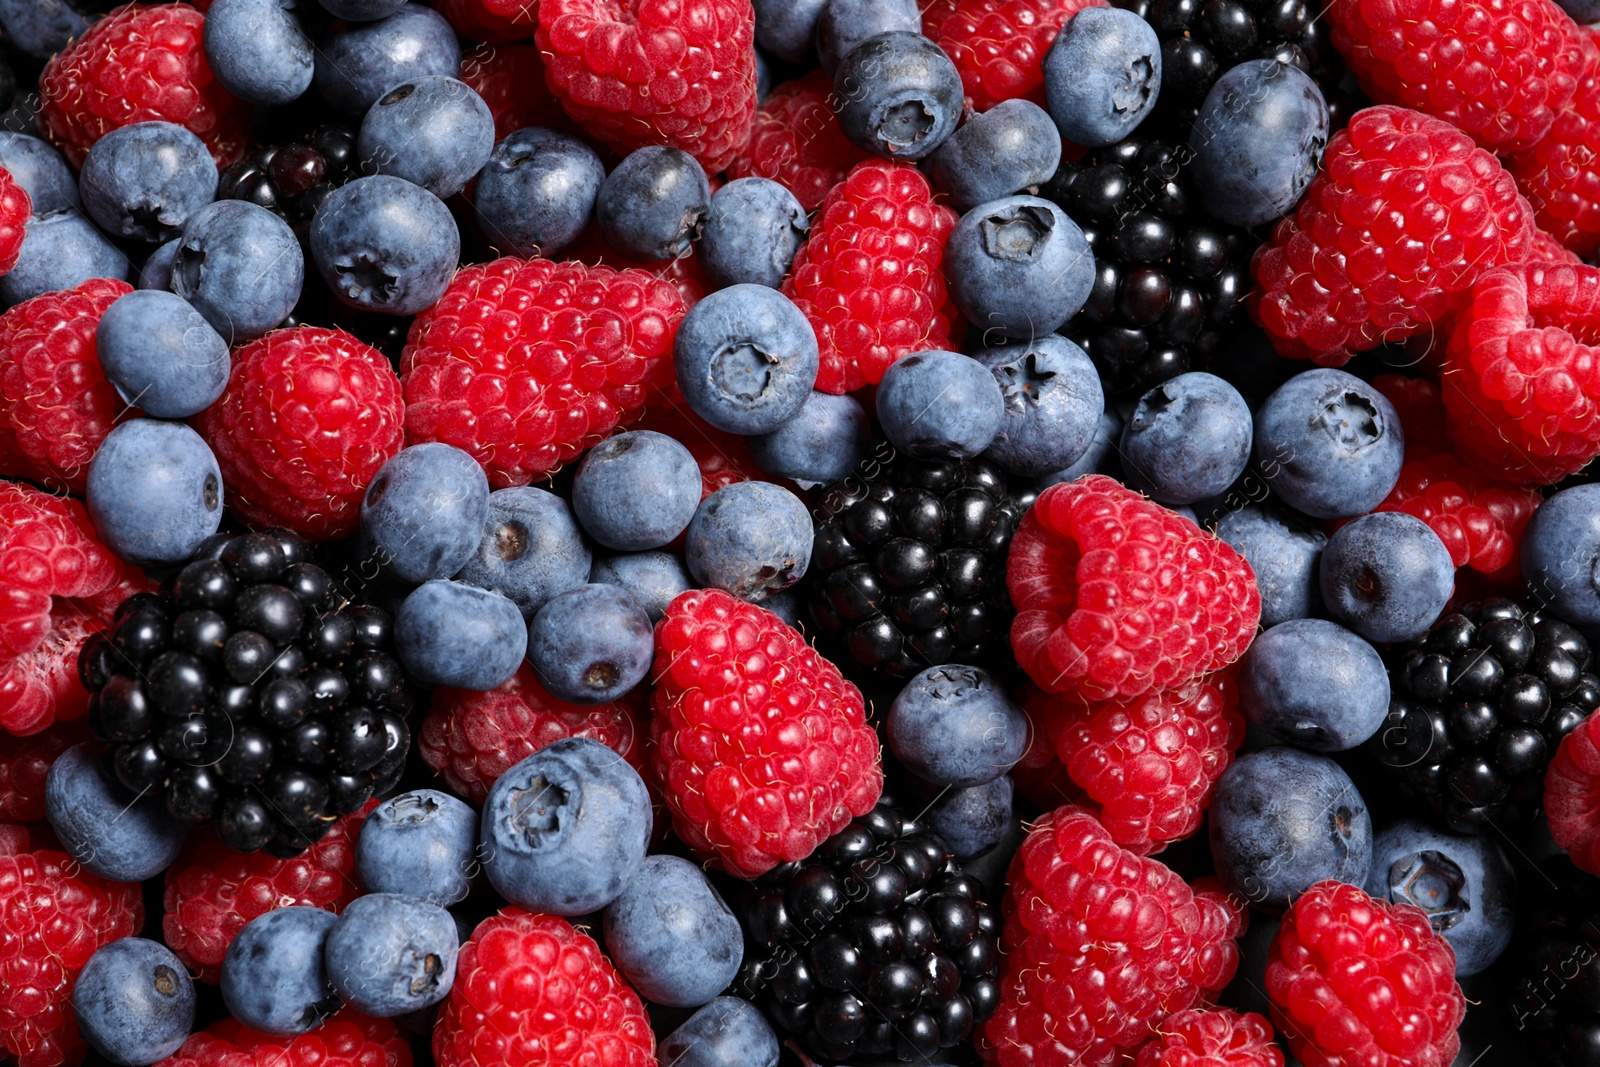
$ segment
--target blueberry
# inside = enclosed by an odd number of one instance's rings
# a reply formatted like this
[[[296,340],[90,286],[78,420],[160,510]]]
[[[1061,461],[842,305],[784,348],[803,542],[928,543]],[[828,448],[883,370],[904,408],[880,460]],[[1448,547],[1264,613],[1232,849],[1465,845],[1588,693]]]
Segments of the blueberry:
[[[1133,11],[1108,7],[1082,9],[1069,19],[1043,60],[1043,72],[1048,109],[1062,138],[1087,147],[1112,145],[1129,135],[1154,110],[1162,85],[1162,44],[1151,24]]]
[[[815,382],[819,366],[819,348],[810,321],[786,296],[763,285],[740,284],[711,293],[692,307],[679,326],[675,341],[675,367],[677,382],[691,408],[706,421],[727,432],[747,435],[771,432],[799,412]]]
[[[1252,418],[1248,406],[1236,390],[1223,379],[1205,372],[1187,372],[1156,386],[1140,398],[1123,431],[1120,448],[1127,484],[1165,504],[1188,505],[1223,492],[1240,476],[1249,462],[1252,439]]]
[[[663,547],[685,530],[702,497],[701,471],[689,450],[670,436],[651,431],[634,431],[617,434],[587,452],[575,475],[571,495],[573,511],[586,532],[600,544],[615,551],[636,551]]]
[[[483,809],[480,842],[485,871],[493,887],[507,900],[530,911],[567,916],[581,915],[600,910],[619,896],[644,859],[652,830],[650,795],[638,773],[619,755],[597,741],[573,736],[545,746],[513,766],[492,785]]]
[[[185,424],[140,418],[121,423],[109,433],[91,461],[86,484],[86,501],[91,518],[105,543],[122,558],[139,563],[177,563],[188,559],[205,539],[218,531],[225,496],[220,469],[209,447],[197,433]]]
[[[1256,461],[1274,492],[1290,506],[1314,518],[1344,518],[1365,514],[1381,503],[1397,482],[1404,453],[1404,435],[1398,416],[1389,400],[1367,383],[1343,371],[1321,368],[1298,373],[1271,394],[1255,414],[1254,447]]]
[[[352,1008],[370,1017],[391,1018],[441,1002],[453,987],[459,943],[455,919],[442,907],[417,896],[384,892],[370,892],[350,902],[327,933],[324,955],[328,978],[335,992]]]
[[[1403,512],[1376,512],[1355,520],[1334,532],[1323,552],[1319,569],[1321,595],[1330,615],[1367,639],[1379,643],[1409,641],[1421,637],[1439,616],[1453,591],[1455,568],[1451,555],[1437,535],[1423,521]]]
[[[361,116],[390,89],[409,80],[430,75],[457,77],[460,66],[460,46],[453,29],[441,14],[418,3],[407,3],[392,15],[369,23],[339,26],[318,40],[313,83],[324,99],[343,115],[353,118]]]
[[[1032,101],[1016,98],[999,103],[984,113],[972,115],[927,161],[927,169],[936,186],[949,195],[952,206],[961,211],[1024,191],[1034,191],[1054,175],[1060,163],[1061,143],[1049,114]]]
[[[1516,879],[1511,863],[1498,843],[1485,836],[1465,836],[1439,831],[1415,819],[1402,819],[1386,827],[1374,838],[1372,861],[1364,889],[1373,897],[1420,908],[1454,950],[1458,978],[1480,973],[1494,963],[1510,943],[1516,924]]]
[[[916,32],[895,31],[872,36],[846,53],[834,74],[834,103],[840,129],[856,146],[878,157],[911,162],[926,159],[954,133],[962,112],[963,90],[960,75],[948,55],[936,44]]]
[[[488,161],[495,144],[493,116],[484,100],[469,86],[453,77],[436,75],[411,79],[385,92],[364,115],[358,134],[358,148],[364,169],[409,180],[443,199],[460,192]]]
[[[1000,387],[1004,406],[1000,428],[985,455],[1008,471],[1025,476],[1040,476],[1072,464],[1090,448],[1105,412],[1105,396],[1093,363],[1078,345],[1054,333],[1030,341],[1009,343],[977,353],[975,358],[988,368]]]
[[[355,180],[330,193],[312,221],[309,246],[312,258],[324,281],[340,300],[359,309],[394,315],[413,315],[433,305],[443,294],[455,272],[460,256],[460,235],[452,214],[438,197],[411,182],[389,175],[374,175]]]
[[[184,845],[189,828],[169,815],[158,795],[136,796],[105,774],[90,742],[67,748],[51,765],[45,781],[46,816],[66,851],[89,872],[114,881],[137,882],[159,875],[174,861]]]
[[[970,458],[986,450],[995,440],[1005,418],[1005,404],[1001,385],[983,363],[958,353],[943,351],[927,351],[911,354],[893,363],[884,374],[877,391],[876,410],[884,433],[895,448],[921,459]]]
[[[405,598],[395,620],[396,655],[412,679],[426,685],[444,685],[467,690],[490,691],[510,680],[520,666],[525,638],[523,617],[515,604],[501,594],[462,582],[434,578],[425,582]]]
[[[811,391],[797,413],[769,433],[748,437],[747,444],[756,463],[767,473],[804,482],[831,484],[845,478],[866,455],[871,437],[869,418],[859,402],[852,396]]]
[[[1600,22],[1600,0],[1557,0],[1558,5],[1577,23],[1584,25]]]
[[[142,122],[112,130],[93,144],[84,161],[79,180],[84,209],[101,228],[114,236],[148,242],[165,242],[177,236],[189,218],[214,200],[217,189],[217,170],[207,147],[197,136],[183,127],[167,122]]]
[[[1122,472],[1120,454],[1118,449],[1124,421],[1115,410],[1108,408],[1100,417],[1094,431],[1092,440],[1082,455],[1065,468],[1043,476],[1038,484],[1041,491],[1051,485],[1071,481],[1085,474],[1098,473],[1120,478]]]
[[[1258,635],[1240,662],[1240,705],[1248,718],[1276,740],[1320,753],[1349,750],[1367,740],[1381,727],[1388,711],[1390,691],[1388,675],[1381,657],[1364,639],[1336,624],[1322,619],[1293,619]]]
[[[596,217],[601,234],[611,249],[628,258],[643,261],[673,260],[687,255],[693,242],[698,239],[710,208],[711,193],[706,174],[698,162],[684,150],[663,146],[648,146],[634,150],[602,181],[596,203]]]
[[[165,946],[149,939],[128,937],[100,946],[78,974],[72,993],[72,1005],[79,1032],[99,1054],[112,1063],[132,1067],[160,1062],[177,1051],[192,1031],[196,1008],[195,991],[185,965]]]
[[[88,26],[88,21],[75,4],[66,0],[0,0],[0,28],[11,45],[33,59],[45,60],[64,49],[71,40],[82,35]]]
[[[756,99],[758,107],[765,102],[775,85],[771,62],[758,47],[755,51]]]
[[[470,557],[457,575],[460,580],[491,589],[511,599],[526,618],[554,596],[588,582],[592,559],[568,502],[553,494],[533,487],[514,487],[496,491],[488,497],[488,515],[482,535]]]
[[[1009,773],[986,782],[964,788],[943,790],[922,817],[922,821],[947,844],[958,860],[967,860],[988,852],[1001,842],[1016,824],[1013,805],[1014,785]]]
[[[323,8],[337,18],[357,22],[368,22],[388,17],[406,6],[406,0],[317,0]]]
[[[1525,531],[1521,552],[1521,562],[1529,590],[1564,619],[1583,627],[1600,623],[1600,495],[1600,484],[1583,484],[1552,494],[1535,512]]]
[[[416,789],[385,800],[365,817],[357,843],[357,871],[361,885],[369,892],[395,893],[406,892],[444,907],[466,898],[476,866],[475,853],[478,836],[478,816],[472,807],[454,796],[432,789]]]
[[[834,72],[849,53],[870,38],[889,32],[921,33],[922,21],[917,0],[830,0],[820,13],[816,25],[816,41],[817,53],[825,70]]]
[[[30,196],[33,216],[38,217],[81,207],[81,202],[77,179],[59,151],[40,138],[21,133],[0,130],[0,164]]]
[[[737,997],[723,996],[711,1001],[663,1039],[657,1051],[658,1062],[669,1067],[777,1067],[780,1052],[778,1039],[760,1010],[748,1001]]]
[[[1073,316],[1085,303],[1096,280],[1094,256],[1081,230],[1059,207],[1049,201],[1033,196],[1011,196],[979,206],[962,217],[948,238],[944,264],[951,298],[973,326],[980,328],[987,344],[997,343],[1003,338],[1030,339],[1051,333]]]
[[[159,418],[185,418],[209,407],[225,390],[231,367],[228,345],[193,307],[173,293],[155,290],[140,290],[121,297],[104,313],[96,330],[96,349],[108,379],[125,402],[140,407],[148,415]]]
[[[685,559],[689,572],[700,586],[719,588],[745,600],[757,602],[800,581],[810,564],[814,529],[806,506],[792,493],[777,484],[747,480],[724,487],[702,501],[688,527],[685,538]]]
[[[962,788],[983,784],[1009,772],[1026,751],[1029,731],[1028,719],[989,673],[976,667],[948,664],[931,667],[914,676],[893,700],[886,723],[889,748],[904,767],[934,785]]]
[[[1308,73],[1275,59],[1256,59],[1229,69],[1208,92],[1188,137],[1193,155],[1190,171],[1208,212],[1223,222],[1246,227],[1275,221],[1293,208],[1316,175],[1329,134],[1329,112],[1321,91]]]
[[[527,660],[543,685],[556,698],[579,704],[596,704],[617,700],[646,678],[654,653],[653,626],[642,608],[619,586],[596,583],[575,588],[552,598],[533,616],[526,633]]]
[[[740,178],[721,187],[712,197],[699,246],[699,256],[708,276],[718,288],[742,283],[759,284],[775,289],[779,288],[800,246],[805,242],[809,227],[808,215],[788,188],[774,181],[758,177]]]
[[[1366,804],[1347,774],[1329,758],[1279,745],[1241,756],[1222,774],[1213,791],[1209,817],[1210,848],[1217,874],[1228,890],[1269,913],[1279,913],[1314,883],[1329,878],[1361,886],[1367,875],[1372,854],[1372,827]]]
[[[104,237],[89,220],[74,210],[64,210],[50,215],[35,214],[26,224],[24,240],[17,263],[9,273],[0,278],[0,302],[9,308],[41,294],[73,288],[92,278],[124,279],[131,273],[127,257]]]
[[[1328,538],[1310,519],[1274,502],[1246,506],[1223,516],[1216,524],[1215,533],[1242,555],[1254,570],[1262,602],[1261,625],[1271,628],[1289,620],[1321,614],[1322,608],[1319,577],[1320,559]]]
[[[762,49],[787,63],[798,63],[807,58],[815,42],[818,23],[824,11],[829,5],[828,0],[754,0],[755,42]]]
[[[591,583],[614,585],[625,591],[645,612],[652,624],[662,618],[673,599],[694,587],[686,568],[677,556],[669,552],[653,551],[618,555],[596,560],[588,579]]]
[[[522,256],[555,255],[578,238],[591,220],[605,171],[595,150],[573,136],[537,127],[515,131],[497,144],[478,177],[474,193],[474,206],[478,222],[489,242],[502,252]]]
[[[325,944],[337,917],[331,912],[313,906],[295,905],[267,911],[247,923],[231,942],[222,963],[220,984],[223,1000],[229,1012],[242,1024],[267,1035],[288,1036],[306,1033],[317,1028],[342,1006],[329,982],[324,957]]]
[[[136,287],[141,290],[156,290],[171,291],[171,277],[181,239],[175,238],[158,247],[148,255],[141,266],[135,281]]]
[[[743,958],[743,935],[739,922],[697,865],[674,855],[647,856],[619,895],[603,912],[603,935],[611,958],[632,987],[649,1002],[668,1007],[697,1007],[710,1001],[734,980]]]
[[[205,15],[203,45],[207,63],[218,83],[235,96],[251,104],[270,106],[289,104],[304,95],[312,85],[316,52],[295,14],[293,0],[215,0]]]
[[[761,601],[761,606],[792,628],[801,629],[800,621],[803,616],[809,618],[804,600],[800,590],[796,586],[770,595]]]
[[[171,289],[192,304],[232,345],[258,337],[282,323],[298,302],[304,280],[305,260],[298,240],[287,222],[264,208],[239,200],[224,200],[212,204],[193,215],[185,225],[173,268]]]
[[[406,447],[385,463],[369,485],[362,504],[362,530],[397,575],[406,582],[420,583],[435,578],[450,578],[463,568],[479,545],[489,515],[490,497],[487,478],[481,466],[469,454],[451,445],[435,442]]]

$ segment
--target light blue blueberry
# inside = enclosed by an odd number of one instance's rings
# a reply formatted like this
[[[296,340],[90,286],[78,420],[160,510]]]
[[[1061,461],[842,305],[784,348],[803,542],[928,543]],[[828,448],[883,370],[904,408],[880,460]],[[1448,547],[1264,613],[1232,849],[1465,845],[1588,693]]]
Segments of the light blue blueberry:
[[[478,547],[489,515],[489,486],[482,467],[467,453],[450,445],[434,442],[406,447],[385,463],[369,485],[362,504],[362,532],[393,572],[404,581],[418,583],[437,578],[449,578],[462,569]]]
[[[267,106],[285,105],[299,99],[312,85],[315,63],[315,50],[293,11],[294,0],[214,0],[205,17],[203,43],[207,62],[218,83],[235,96],[251,104]]]
[[[91,517],[104,542],[123,558],[140,564],[177,563],[188,559],[205,539],[218,531],[223,511],[224,493],[221,471],[208,445],[193,429],[181,423],[141,418],[120,423],[106,436],[90,465],[86,485],[86,502]]]
[[[17,263],[9,273],[0,277],[0,302],[9,308],[41,294],[73,288],[93,278],[126,279],[131,269],[127,257],[100,233],[90,221],[77,211],[69,209],[48,215],[35,214],[26,225],[24,239]]]
[[[68,853],[90,873],[118,882],[139,882],[159,875],[177,858],[187,838],[188,827],[171,816],[159,796],[136,796],[102,772],[94,745],[86,742],[63,751],[50,766],[45,783],[46,813],[52,828]]]
[[[107,377],[126,403],[140,407],[149,417],[179,419],[200,413],[220,397],[228,381],[231,365],[227,343],[191,305],[173,293],[156,290],[137,290],[118,299],[103,315],[96,329],[96,349]]]
[[[876,397],[877,415],[885,435],[896,448],[920,459],[972,458],[993,444],[1004,420],[1005,404],[1000,383],[983,363],[958,353],[934,350],[911,354],[894,362],[883,375]]]
[[[290,226],[273,212],[240,200],[224,200],[212,204],[193,215],[184,227],[171,278],[172,290],[192,304],[231,345],[258,337],[282,323],[298,302],[304,280],[305,263],[299,242]]]
[[[397,614],[394,635],[396,654],[412,680],[427,685],[443,685],[466,690],[489,691],[513,678],[523,658],[524,620],[516,605],[501,594],[462,582],[434,579],[424,583],[406,597]]]
[[[689,572],[700,586],[719,588],[747,601],[758,602],[797,583],[804,575],[811,559],[814,532],[811,516],[799,498],[781,486],[761,481],[743,481],[724,487],[703,500],[686,530],[685,559]]]
[[[602,915],[604,942],[613,961],[632,987],[646,1000],[667,1007],[697,1007],[711,1001],[734,980],[743,958],[743,932],[737,919],[698,865],[677,856],[657,855],[646,857],[618,897],[607,906]]]
[[[1015,97],[969,118],[927,161],[927,168],[937,188],[949,195],[951,206],[961,211],[1011,195],[1034,191],[1055,174],[1061,158],[1061,140],[1048,113],[1031,101]]]
[[[1041,476],[1070,466],[1090,449],[1105,412],[1105,393],[1092,361],[1079,346],[1055,333],[1029,341],[1013,342],[979,352],[975,358],[987,368],[1000,386],[1004,406],[1000,428],[985,454],[1009,472],[1025,476]]]
[[[492,492],[489,497],[488,516],[483,533],[473,553],[457,575],[460,580],[491,589],[511,598],[525,617],[531,617],[549,598],[590,581],[591,553],[567,501],[547,491],[531,487],[513,487]]]
[[[686,528],[702,497],[702,476],[693,454],[675,439],[653,431],[634,431],[617,434],[588,451],[575,474],[571,495],[573,511],[586,532],[601,545],[615,551],[637,551],[658,548],[669,543]]]
[[[771,432],[749,437],[747,443],[752,456],[764,472],[800,482],[831,484],[846,477],[865,456],[871,440],[871,426],[866,412],[857,399],[849,394],[837,395],[813,390],[807,397],[798,413]]]
[[[591,220],[605,169],[595,150],[576,138],[553,130],[535,127],[515,131],[497,144],[477,179],[473,202],[479,225],[490,243],[502,252],[528,257],[555,254],[577,239]]]
[[[466,84],[453,77],[437,75],[412,79],[384,93],[367,112],[358,131],[358,149],[364,168],[413,182],[442,199],[458,193],[489,161],[495,143],[494,118],[484,100]]]
[[[1047,105],[1062,138],[1091,148],[1113,144],[1128,135],[1153,111],[1161,88],[1162,68],[1162,44],[1151,24],[1134,11],[1111,7],[1093,7],[1078,12],[1068,21],[1045,56],[1043,67]]]
[[[86,212],[109,235],[157,244],[176,238],[189,219],[215,199],[218,177],[216,167],[204,142],[186,128],[167,122],[141,122],[113,130],[95,142],[88,152],[78,179]]]
[[[590,583],[615,585],[625,590],[645,612],[652,624],[661,620],[673,599],[695,586],[680,558],[671,552],[651,551],[617,555],[595,560],[589,578]]]

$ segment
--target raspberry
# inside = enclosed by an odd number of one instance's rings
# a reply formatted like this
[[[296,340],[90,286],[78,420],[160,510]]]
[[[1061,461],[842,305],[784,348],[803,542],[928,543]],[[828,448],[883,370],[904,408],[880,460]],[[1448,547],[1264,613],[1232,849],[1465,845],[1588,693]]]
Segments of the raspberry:
[[[559,917],[532,914],[509,906],[480,923],[459,953],[455,983],[440,1011],[431,1039],[436,1067],[495,1067],[513,1062],[528,1067],[562,1067],[584,1063],[614,1067],[655,1067],[654,1038],[641,1001],[618,975],[592,938]]]
[[[1408,461],[1452,451],[1446,428],[1446,414],[1439,384],[1431,379],[1406,377],[1398,374],[1386,374],[1373,377],[1372,385],[1393,404],[1400,418],[1404,434],[1405,456]]]
[[[692,252],[679,258],[658,262],[642,262],[628,259],[618,254],[604,241],[597,224],[591,224],[571,247],[561,253],[562,258],[620,271],[630,268],[642,270],[674,286],[684,301],[686,310],[716,288],[706,275],[700,259]]]
[[[341,330],[299,326],[272,332],[234,350],[231,376],[222,397],[197,417],[196,426],[215,454],[228,490],[228,503],[243,520],[261,526],[279,526],[314,540],[347,537],[358,529],[363,493],[380,467],[403,447],[404,413],[400,382],[384,355]]]
[[[1560,848],[1565,849],[1576,866],[1589,874],[1600,875],[1600,717],[1589,716],[1562,739],[1545,774],[1543,802],[1552,837]]]
[[[80,718],[56,723],[42,731],[23,739],[8,739],[0,749],[0,822],[30,823],[45,820],[44,790],[46,776],[52,763],[61,752],[75,744],[89,739],[89,731],[85,722]]]
[[[1543,499],[1538,490],[1497,485],[1476,469],[1445,453],[1418,459],[1408,459],[1402,467],[1397,485],[1374,511],[1400,511],[1422,520],[1441,538],[1457,567],[1467,567],[1498,580],[1513,580],[1520,574],[1520,543],[1527,524]]]
[[[795,631],[771,612],[718,590],[694,590],[677,596],[656,629],[655,689],[652,698],[652,761],[679,836],[702,857],[741,877],[755,877],[784,862],[804,859],[824,840],[873,807],[882,790],[879,742],[866,720],[861,693]]]
[[[365,813],[377,804],[371,801],[359,811],[340,818],[323,837],[297,856],[282,860],[264,852],[241,853],[227,847],[210,828],[196,831],[179,857],[166,873],[163,930],[168,947],[203,981],[213,983],[220,981],[220,967],[230,942],[249,921],[270,910],[295,905],[310,905],[337,913],[362,892],[354,880],[356,842]]]
[[[934,203],[928,182],[916,167],[874,160],[858,164],[827,196],[806,244],[799,251],[782,289],[809,318],[818,339],[821,362],[815,388],[838,395],[878,382],[891,363],[915,350],[946,349],[959,340],[959,316],[949,298],[941,272],[944,244],[958,216],[951,209]]]
[[[95,333],[104,310],[133,288],[120,280],[92,279],[73,289],[40,294],[0,314],[0,461],[8,464],[0,473],[25,477],[82,492],[90,459],[127,406],[106,378],[95,347]]]
[[[86,1052],[68,999],[76,976],[99,946],[133,935],[143,924],[143,904],[139,885],[106,881],[82,871],[66,854],[52,850],[0,857],[0,1033],[0,1050],[12,1057],[18,1067],[54,1067],[81,1062]]]
[[[1317,883],[1298,898],[1285,916],[1270,946],[1265,981],[1273,1020],[1297,1058],[1308,1064],[1374,1067],[1450,1067],[1460,1046],[1457,1029],[1465,1013],[1465,1000],[1455,978],[1455,955],[1448,942],[1434,931],[1426,914],[1416,907],[1375,900],[1359,888],[1329,880]]]
[[[1087,799],[1068,775],[1056,752],[1056,739],[1065,722],[1060,712],[1060,698],[1025,682],[1022,687],[1021,702],[1033,728],[1030,732],[1028,748],[1010,773],[1016,789],[1040,810],[1049,811],[1066,804],[1089,806]]]
[[[754,16],[749,0],[699,0],[691,4],[658,4],[635,0],[541,0],[537,44],[547,60],[547,82],[574,121],[622,154],[644,145],[663,144],[683,149],[700,161],[708,174],[719,174],[748,142],[756,103]]]
[[[436,0],[434,6],[461,36],[495,45],[502,45],[531,38],[537,31],[537,0]],[[472,84],[465,74],[469,54],[463,57],[463,81]],[[536,68],[542,83],[543,66],[541,61]],[[548,100],[548,91],[541,85],[538,91]],[[503,137],[497,126],[497,140]]]
[[[206,144],[220,168],[240,160],[250,140],[251,110],[214,80],[202,48],[203,15],[185,3],[154,5],[127,4],[108,15],[48,62],[40,78],[40,128],[76,168],[81,166],[89,148],[110,130],[145,121],[165,121],[186,127]]]
[[[1103,0],[922,0],[923,32],[949,55],[962,76],[969,111],[984,112],[1005,100],[1020,96],[1044,105],[1042,61],[1065,24],[1082,8],[1105,5]]]
[[[293,1037],[267,1037],[228,1017],[190,1036],[175,1054],[161,1063],[158,1067],[412,1067],[413,1057],[409,1046],[390,1020],[366,1018],[347,1008],[313,1031]]]
[[[729,164],[728,173],[731,178],[764,177],[786,186],[808,213],[820,207],[831,189],[846,178],[852,167],[870,157],[842,133],[832,103],[832,78],[820,69],[774,87],[755,114],[751,138],[742,153]]]
[[[1242,929],[1242,911],[1218,891],[1193,889],[1162,863],[1120,849],[1090,813],[1067,805],[1034,822],[1007,871],[1000,1007],[981,1033],[980,1050],[988,1063],[1009,1067],[1049,1063],[1107,1067],[1153,1035],[1169,1015],[1185,1010],[1228,983],[1239,962],[1234,939]]]
[[[1527,262],[1538,262],[1579,264],[1583,262],[1577,253],[1566,247],[1553,236],[1542,229],[1536,228],[1532,245],[1527,256]],[[1540,219],[1540,212],[1536,210],[1536,219]]]
[[[665,388],[672,379],[672,343],[686,306],[674,287],[643,272],[510,257],[461,269],[438,303],[414,319],[402,361],[409,442],[443,441],[469,451],[484,465],[493,488],[527,484],[577,456],[638,415],[652,391]]]
[[[17,264],[25,234],[25,227],[32,213],[32,202],[27,190],[15,182],[9,171],[0,166],[0,274],[9,273]]]
[[[1138,1048],[1136,1067],[1284,1067],[1284,1056],[1274,1042],[1272,1028],[1266,1019],[1255,1013],[1240,1014],[1224,1008],[1191,1009],[1172,1015],[1162,1023],[1160,1033]]]
[[[564,114],[546,84],[543,60],[537,48],[531,45],[491,45],[483,44],[462,55],[459,78],[483,98],[494,118],[496,142],[516,131],[535,126],[559,129],[565,132],[577,132],[577,127]],[[441,3],[439,10],[454,22],[450,8]]]
[[[1600,49],[1594,29],[1580,30],[1584,56],[1580,80],[1571,102],[1556,115],[1552,129],[1540,142],[1507,158],[1507,167],[1534,208],[1537,223],[1571,251],[1590,259],[1600,253]]]
[[[1184,685],[1237,659],[1253,639],[1260,612],[1260,598],[1251,566],[1232,548],[1187,520],[1100,474],[1047,488],[1025,516],[1012,542],[1006,578],[1017,612],[1010,638],[1019,664],[1039,686],[1051,692],[1073,692],[1090,701],[1125,699]]]
[[[1401,108],[1383,106],[1362,110],[1328,144],[1321,169],[1294,213],[1277,222],[1270,241],[1257,251],[1251,265],[1257,285],[1249,297],[1250,315],[1267,331],[1280,355],[1340,366],[1356,353],[1405,338],[1444,318],[1454,298],[1488,268],[1524,261],[1532,243],[1531,209],[1499,162],[1449,123]]]

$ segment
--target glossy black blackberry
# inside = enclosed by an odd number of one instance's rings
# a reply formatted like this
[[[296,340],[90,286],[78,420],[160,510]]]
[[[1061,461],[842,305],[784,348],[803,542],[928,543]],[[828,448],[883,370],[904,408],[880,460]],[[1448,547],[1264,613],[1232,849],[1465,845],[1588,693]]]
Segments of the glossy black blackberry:
[[[1577,869],[1566,855],[1557,855],[1540,862],[1540,877],[1521,880],[1523,907],[1515,940],[1508,1005],[1511,1025],[1551,1067],[1600,1067],[1600,880]]]
[[[374,607],[337,601],[332,578],[313,562],[309,547],[289,533],[214,537],[158,594],[138,594],[119,606],[112,628],[85,643],[77,666],[91,697],[87,717],[94,734],[111,745],[107,756],[112,773],[133,791],[163,794],[171,814],[192,824],[214,821],[221,839],[238,850],[294,855],[322,836],[337,818],[397,783],[411,741],[406,719],[410,701],[400,666],[392,655],[390,618]]]
[[[1511,600],[1493,599],[1472,604],[1439,620],[1424,639],[1390,657],[1391,702],[1388,718],[1366,747],[1406,795],[1423,800],[1454,830],[1473,833],[1492,823],[1502,827],[1531,820],[1540,804],[1544,773],[1561,739],[1600,705],[1600,679],[1589,672],[1593,661],[1587,640],[1572,627],[1552,617],[1528,612]]]
[[[218,199],[240,199],[273,211],[294,227],[307,226],[320,206],[335,189],[360,176],[356,132],[346,127],[329,125],[319,127],[291,144],[261,146],[224,171],[219,182]]]
[[[1224,329],[1242,312],[1242,301],[1250,286],[1249,260],[1258,242],[1242,229],[1221,224],[1203,212],[1190,186],[1186,152],[1163,142],[1129,138],[1062,166],[1040,193],[1059,204],[1083,230],[1094,251],[1097,279],[1086,304],[1061,330],[1092,356],[1109,392],[1134,396],[1185,371],[1207,369],[1221,348]]]
[[[744,964],[732,991],[758,1004],[778,1030],[791,1036],[814,1057],[833,1064],[859,1056],[926,1062],[941,1050],[964,1042],[998,1007],[999,917],[982,898],[979,883],[960,869],[939,837],[906,818],[886,799],[824,843],[804,864],[787,864],[742,890],[742,920],[748,941]]]
[[[821,503],[812,560],[811,612],[820,629],[851,662],[907,678],[932,665],[949,662],[983,665],[1009,657],[1008,628],[1013,615],[1003,575],[1011,537],[1029,500],[1012,495],[1002,471],[986,461],[921,461],[898,455],[827,490]]]

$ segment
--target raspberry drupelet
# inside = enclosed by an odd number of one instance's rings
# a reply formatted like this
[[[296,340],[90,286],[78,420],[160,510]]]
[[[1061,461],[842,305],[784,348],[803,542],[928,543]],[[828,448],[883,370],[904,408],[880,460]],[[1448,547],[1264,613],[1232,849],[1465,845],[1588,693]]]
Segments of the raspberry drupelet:
[[[1082,8],[1104,5],[1103,0],[922,0],[923,33],[942,47],[955,64],[962,77],[968,111],[983,112],[1008,99],[1022,97],[1044,105],[1042,61],[1065,24]]]
[[[174,1055],[161,1063],[160,1067],[412,1067],[412,1051],[391,1020],[366,1018],[347,1008],[313,1031],[292,1037],[271,1037],[255,1032],[230,1017],[194,1033]]]
[[[15,267],[20,255],[25,234],[25,227],[32,213],[32,202],[27,190],[17,183],[9,171],[0,166],[0,274],[8,273]]]

